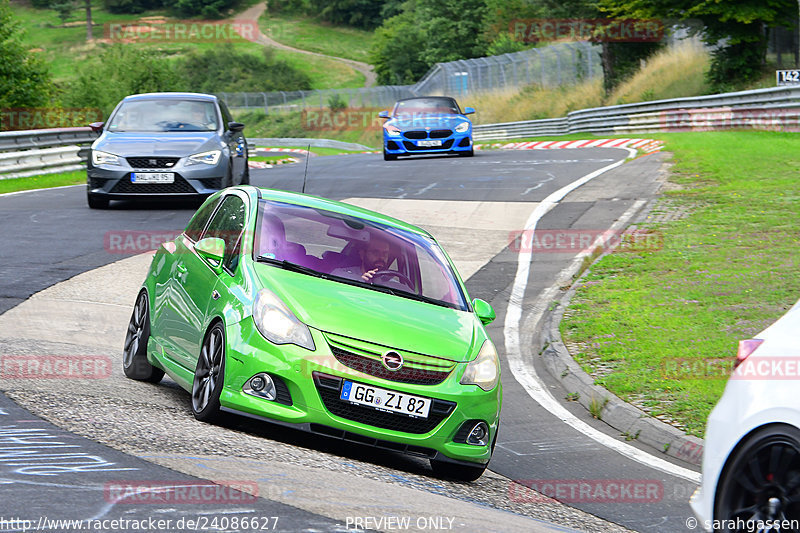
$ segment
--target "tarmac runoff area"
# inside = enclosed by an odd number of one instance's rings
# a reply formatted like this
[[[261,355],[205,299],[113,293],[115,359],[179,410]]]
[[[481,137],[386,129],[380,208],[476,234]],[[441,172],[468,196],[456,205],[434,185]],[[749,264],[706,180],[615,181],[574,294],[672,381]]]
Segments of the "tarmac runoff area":
[[[168,378],[156,386],[125,379],[121,365],[121,348],[135,298],[153,254],[141,254],[82,274],[42,291],[0,316],[0,354],[5,357],[50,355],[54,364],[65,356],[85,356],[83,366],[65,368],[83,375],[76,379],[4,379],[0,389],[25,409],[64,429],[170,469],[209,480],[256,480],[259,496],[342,521],[350,526],[395,532],[407,517],[410,530],[431,529],[435,524],[454,531],[492,531],[515,532],[578,530],[604,532],[629,531],[619,526],[534,493],[489,470],[477,483],[448,482],[431,476],[425,461],[366,449],[243,419],[223,427],[200,423],[191,416],[189,395]],[[355,198],[344,201],[381,211],[424,227],[439,238],[465,280],[507,245],[509,232],[522,226],[535,204],[515,202],[457,202],[453,201],[361,199]],[[446,226],[456,220],[481,222],[481,229]],[[400,522],[379,521],[383,517],[399,517]],[[355,518],[370,519],[356,524]]]

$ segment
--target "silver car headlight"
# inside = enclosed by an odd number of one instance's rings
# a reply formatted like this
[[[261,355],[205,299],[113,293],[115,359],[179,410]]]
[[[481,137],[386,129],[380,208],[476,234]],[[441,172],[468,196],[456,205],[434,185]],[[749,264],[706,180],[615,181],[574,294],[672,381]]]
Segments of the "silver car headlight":
[[[96,150],[92,150],[92,162],[94,166],[105,165],[120,165],[120,160],[119,156],[109,153],[101,151]]]
[[[470,124],[469,122],[461,122],[463,123],[459,123],[455,128],[455,131],[459,133],[463,133],[469,130]]]
[[[196,154],[189,156],[186,165],[201,164],[216,165],[221,155],[221,150],[213,150],[205,152]]]
[[[468,364],[460,383],[466,385],[476,385],[485,391],[490,391],[497,385],[499,378],[499,360],[497,352],[491,340],[487,339],[484,342],[476,358]]]
[[[268,289],[263,289],[257,294],[253,308],[253,319],[258,330],[266,339],[275,344],[294,344],[312,351],[316,348],[308,327],[293,314],[278,296]]]

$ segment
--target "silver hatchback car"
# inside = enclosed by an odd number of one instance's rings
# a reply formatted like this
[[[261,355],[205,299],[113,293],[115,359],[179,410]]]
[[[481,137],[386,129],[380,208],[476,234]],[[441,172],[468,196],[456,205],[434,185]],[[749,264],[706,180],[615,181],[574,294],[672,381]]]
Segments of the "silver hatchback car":
[[[110,200],[136,199],[166,196],[207,196],[225,187],[249,183],[247,143],[242,131],[245,125],[234,121],[224,102],[212,95],[192,93],[152,93],[127,96],[117,105],[107,123],[92,123],[92,128],[101,133],[91,147],[87,168],[87,199],[90,208],[107,208]]]

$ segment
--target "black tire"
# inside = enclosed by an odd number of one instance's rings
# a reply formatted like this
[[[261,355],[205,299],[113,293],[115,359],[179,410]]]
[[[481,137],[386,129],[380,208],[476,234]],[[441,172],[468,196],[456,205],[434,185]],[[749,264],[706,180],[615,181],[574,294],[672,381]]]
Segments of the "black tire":
[[[147,292],[141,291],[138,297],[129,323],[123,350],[123,369],[126,376],[132,379],[154,383],[160,382],[164,375],[164,371],[151,365],[147,359],[147,346],[150,335],[150,322]]]
[[[109,199],[101,197],[88,193],[87,194],[87,201],[89,208],[94,209],[107,209],[109,206]]]
[[[474,155],[474,149],[470,149],[469,151],[464,151],[458,152],[458,155],[461,157],[473,157]]]
[[[223,387],[225,359],[225,339],[224,330],[220,322],[216,322],[209,330],[204,340],[198,360],[194,376],[191,395],[193,416],[198,420],[211,423],[217,421],[220,417],[220,395]]]
[[[714,519],[727,521],[742,518],[744,524],[749,520],[775,521],[780,520],[800,520],[800,430],[792,426],[781,424],[759,429],[731,456],[718,486],[714,508]],[[725,528],[719,531],[732,531]]]
[[[383,153],[383,157],[385,161],[392,161],[396,160],[398,156],[394,154],[388,154],[384,147]]]
[[[242,176],[240,185],[248,185],[250,184],[250,180],[249,167],[247,166],[247,162],[245,162],[245,169]]]
[[[453,480],[470,482],[478,479],[482,476],[486,469],[488,464],[484,465],[480,465],[470,466],[432,459],[431,458],[430,463],[432,469],[437,476]]]

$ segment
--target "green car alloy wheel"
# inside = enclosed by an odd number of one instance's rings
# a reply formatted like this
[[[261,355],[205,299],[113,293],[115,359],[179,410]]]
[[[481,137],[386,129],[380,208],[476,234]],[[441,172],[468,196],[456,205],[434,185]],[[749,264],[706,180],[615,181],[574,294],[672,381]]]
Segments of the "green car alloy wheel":
[[[124,353],[125,374],[132,379],[158,382],[164,372],[190,393],[195,418],[208,422],[238,414],[319,434],[427,458],[438,475],[465,480],[478,479],[490,460],[498,430],[502,396],[498,355],[483,326],[494,320],[494,310],[483,300],[471,300],[452,262],[432,236],[417,227],[377,213],[341,203],[306,195],[242,186],[228,188],[209,197],[193,217],[183,233],[157,250],[131,317]]]

